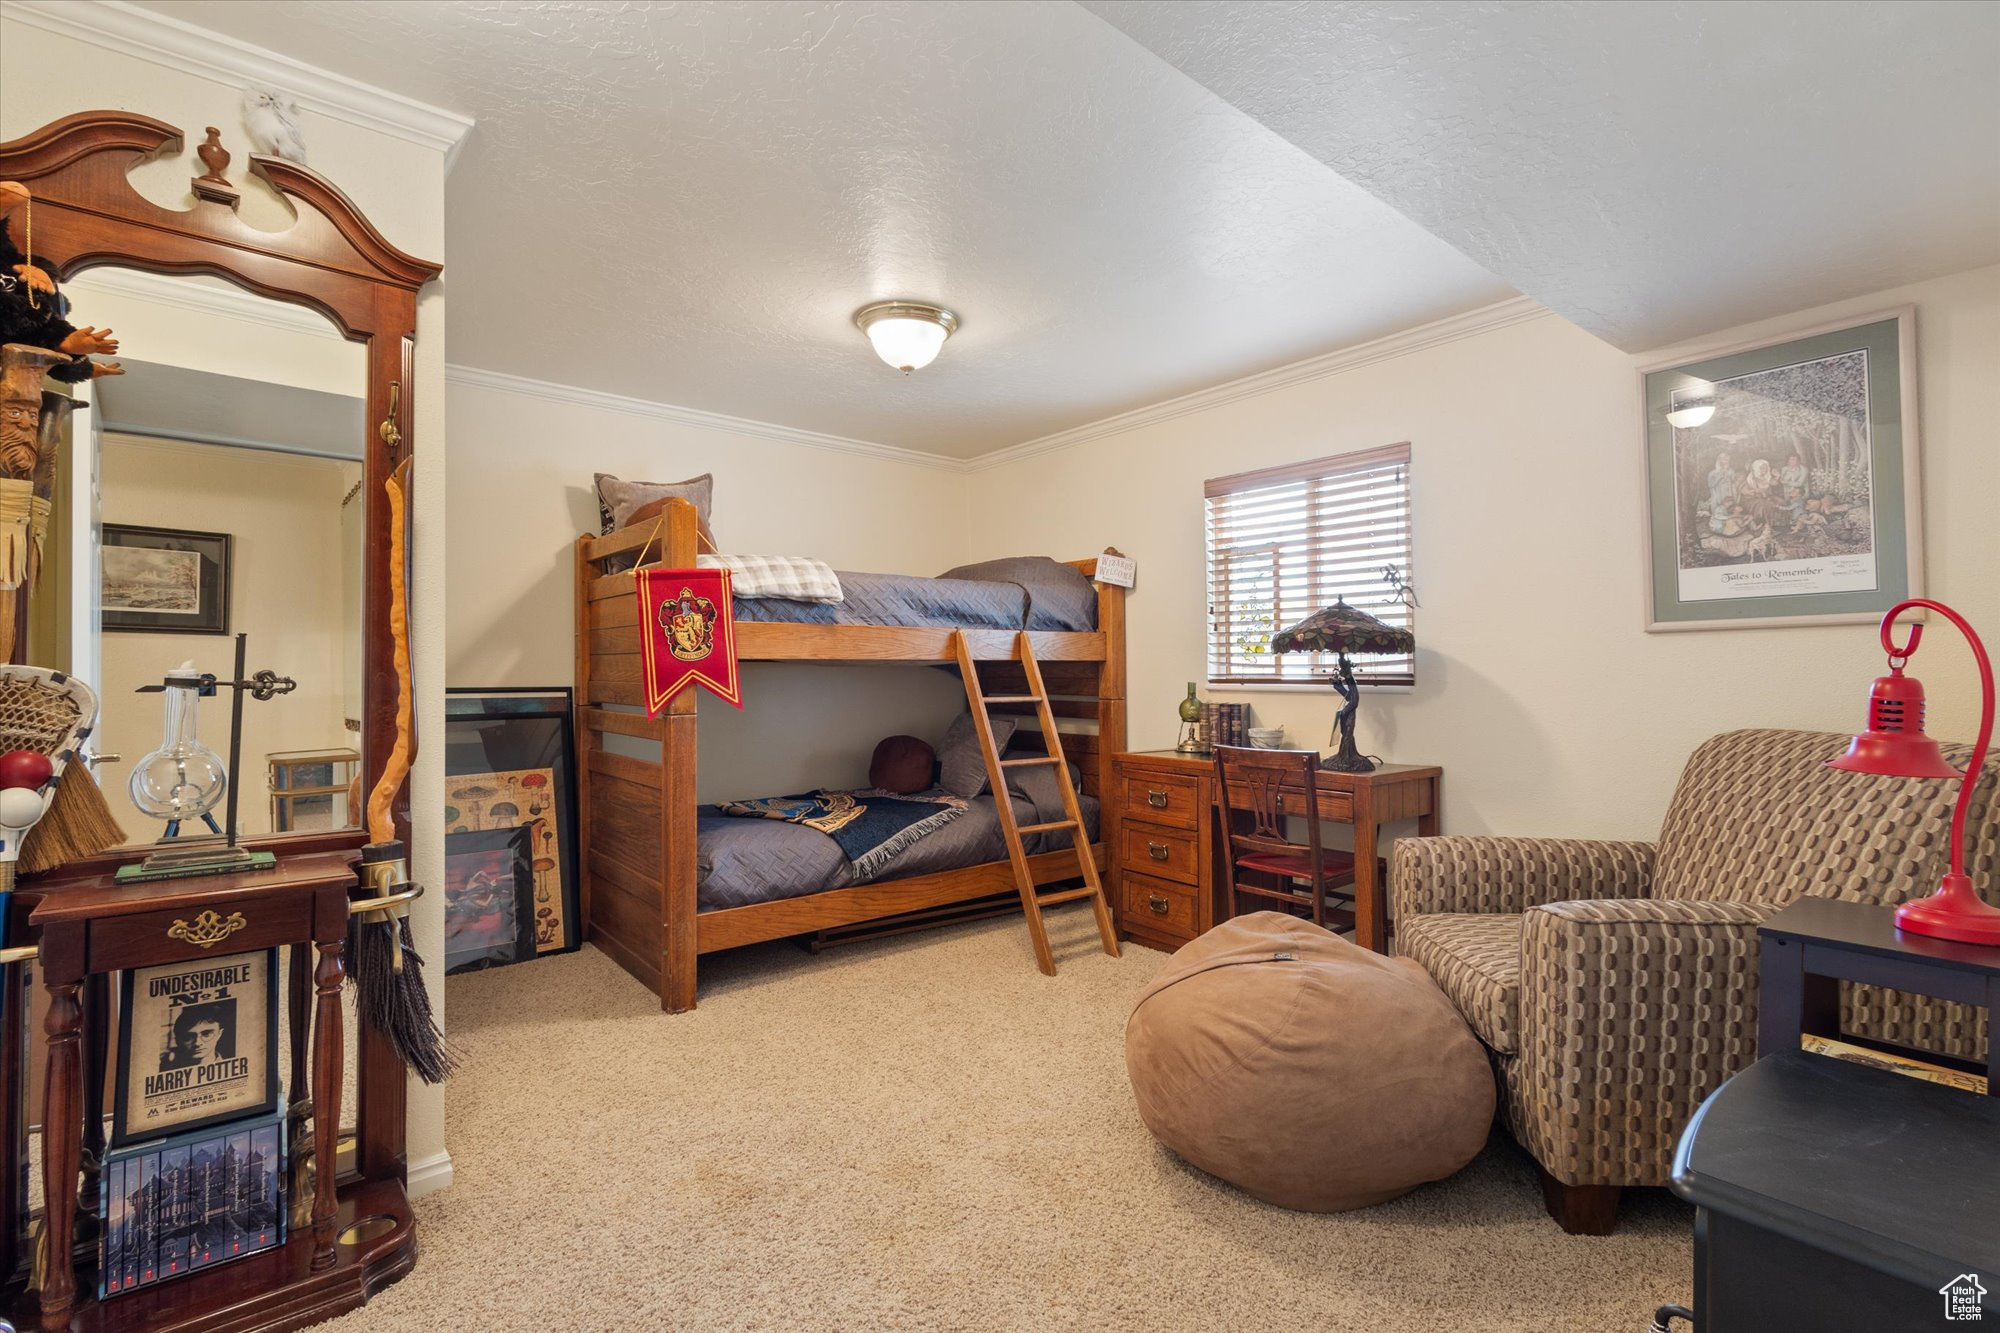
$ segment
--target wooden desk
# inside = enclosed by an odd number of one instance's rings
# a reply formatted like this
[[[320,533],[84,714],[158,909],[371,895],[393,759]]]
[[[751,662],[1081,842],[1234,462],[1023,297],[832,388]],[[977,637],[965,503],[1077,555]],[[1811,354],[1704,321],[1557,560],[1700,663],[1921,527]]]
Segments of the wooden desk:
[[[1215,813],[1218,802],[1212,757],[1169,750],[1121,753],[1114,758],[1115,790],[1105,798],[1113,808],[1114,847],[1108,848],[1120,929],[1126,937],[1159,948],[1176,949],[1230,915],[1230,905],[1221,902],[1223,842]],[[1387,944],[1386,883],[1378,865],[1382,825],[1415,819],[1418,837],[1440,833],[1441,767],[1387,764],[1370,773],[1318,772],[1310,802],[1301,782],[1286,789],[1287,812],[1350,825],[1354,829],[1356,940],[1366,948],[1385,953]]]

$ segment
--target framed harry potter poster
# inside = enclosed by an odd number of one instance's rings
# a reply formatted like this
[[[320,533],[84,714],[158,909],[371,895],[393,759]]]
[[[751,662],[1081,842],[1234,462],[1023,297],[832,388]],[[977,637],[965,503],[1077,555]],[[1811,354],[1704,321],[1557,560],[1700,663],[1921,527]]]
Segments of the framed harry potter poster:
[[[119,1033],[114,1082],[112,1143],[117,1146],[277,1110],[279,1098],[276,1043],[277,949],[271,949],[127,970],[121,979]]]
[[[1781,341],[1725,348],[1693,360],[1644,368],[1649,632],[1798,624],[1873,622],[1896,603],[1922,593],[1921,497],[1916,398],[1914,308],[1806,330]]]

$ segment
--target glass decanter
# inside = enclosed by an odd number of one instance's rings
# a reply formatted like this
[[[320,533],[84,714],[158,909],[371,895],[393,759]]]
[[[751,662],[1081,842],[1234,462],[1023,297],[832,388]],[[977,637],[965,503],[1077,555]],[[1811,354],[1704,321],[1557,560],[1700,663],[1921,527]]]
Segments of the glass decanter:
[[[165,731],[162,745],[137,761],[128,789],[135,806],[144,813],[167,822],[166,838],[177,837],[181,821],[200,818],[215,832],[220,832],[209,812],[222,800],[228,780],[222,759],[197,737],[197,705],[201,676],[188,661],[165,677]]]
[[[1203,705],[1197,696],[1195,682],[1189,681],[1187,685],[1187,695],[1180,703],[1177,710],[1181,725],[1176,749],[1181,752],[1194,753],[1207,752],[1208,746],[1202,723],[1204,715]]]

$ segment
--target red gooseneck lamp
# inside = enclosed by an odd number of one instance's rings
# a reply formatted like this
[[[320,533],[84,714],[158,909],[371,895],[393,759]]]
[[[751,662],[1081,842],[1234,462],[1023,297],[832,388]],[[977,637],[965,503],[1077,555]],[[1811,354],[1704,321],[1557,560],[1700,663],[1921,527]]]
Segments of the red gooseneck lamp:
[[[1974,790],[1982,773],[1994,725],[1995,689],[1991,663],[1980,638],[1964,618],[1944,604],[1927,599],[1910,599],[1889,610],[1880,624],[1880,637],[1891,671],[1873,683],[1867,732],[1856,737],[1846,753],[1828,762],[1830,768],[1889,776],[1963,779],[1951,822],[1949,867],[1936,894],[1904,903],[1896,911],[1895,926],[1907,932],[1980,945],[2000,946],[2000,910],[1980,899],[1965,868],[1964,853],[1966,826]],[[1953,623],[1969,641],[1979,670],[1983,701],[1981,720],[1968,767],[1962,775],[1945,761],[1936,742],[1924,732],[1925,695],[1921,683],[1902,672],[1921,640],[1923,625],[1910,624],[1908,641],[1898,647],[1892,636],[1897,615],[1918,608],[1934,611]]]

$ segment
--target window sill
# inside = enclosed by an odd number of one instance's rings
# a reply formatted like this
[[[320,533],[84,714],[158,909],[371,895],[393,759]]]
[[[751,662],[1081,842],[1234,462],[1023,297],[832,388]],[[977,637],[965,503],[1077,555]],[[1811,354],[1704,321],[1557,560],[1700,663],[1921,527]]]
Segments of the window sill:
[[[1211,692],[1219,694],[1234,693],[1296,693],[1300,694],[1315,693],[1339,696],[1333,685],[1314,682],[1230,683],[1209,681],[1206,686]],[[1415,693],[1415,683],[1400,683],[1378,684],[1361,680],[1360,684],[1370,693]]]

